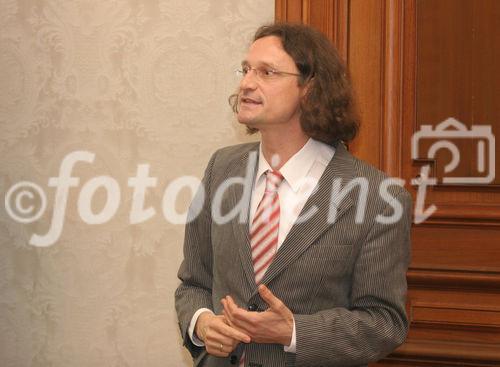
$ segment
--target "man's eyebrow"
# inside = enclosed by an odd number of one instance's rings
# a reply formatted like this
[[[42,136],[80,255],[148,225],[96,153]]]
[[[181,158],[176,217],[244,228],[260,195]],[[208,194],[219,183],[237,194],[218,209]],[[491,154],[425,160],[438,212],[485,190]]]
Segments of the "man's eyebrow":
[[[262,62],[258,63],[259,68],[260,67],[264,66],[265,67],[269,67],[273,69],[277,69],[277,66],[271,63],[265,62]],[[243,60],[241,63],[241,66],[249,66],[250,64],[247,60]]]

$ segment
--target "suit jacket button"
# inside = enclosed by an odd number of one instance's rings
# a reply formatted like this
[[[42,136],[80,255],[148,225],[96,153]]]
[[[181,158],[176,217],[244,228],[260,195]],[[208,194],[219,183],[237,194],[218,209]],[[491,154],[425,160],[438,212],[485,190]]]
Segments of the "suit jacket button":
[[[249,312],[250,311],[257,311],[258,307],[257,304],[253,303],[251,304],[249,304],[247,308]]]

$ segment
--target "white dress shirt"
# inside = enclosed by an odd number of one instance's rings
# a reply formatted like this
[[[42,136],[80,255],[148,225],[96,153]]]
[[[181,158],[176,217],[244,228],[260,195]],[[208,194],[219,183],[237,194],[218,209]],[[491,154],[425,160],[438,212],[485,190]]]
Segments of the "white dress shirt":
[[[335,152],[334,147],[310,138],[303,147],[284,164],[279,171],[283,175],[284,179],[278,189],[280,209],[279,231],[277,248],[279,249],[299,215],[306,202],[315,189],[319,180]],[[259,161],[251,196],[249,228],[250,227],[258,205],[264,194],[266,181],[265,171],[274,169],[265,158],[260,144],[259,151]],[[193,343],[200,347],[204,345],[194,333],[194,327],[199,316],[202,312],[211,310],[202,307],[192,317],[188,333]],[[296,353],[296,331],[294,322],[291,345],[284,347],[285,352]]]

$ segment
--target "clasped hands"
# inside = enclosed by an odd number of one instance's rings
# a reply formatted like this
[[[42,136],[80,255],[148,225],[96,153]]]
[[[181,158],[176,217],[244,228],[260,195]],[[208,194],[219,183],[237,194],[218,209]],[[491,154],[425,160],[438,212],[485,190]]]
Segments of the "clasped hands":
[[[195,327],[196,334],[204,343],[208,353],[218,357],[227,357],[236,347],[240,343],[274,343],[286,346],[290,345],[292,336],[294,319],[292,313],[281,300],[276,297],[266,286],[261,284],[258,289],[261,298],[268,304],[269,308],[263,312],[248,311],[238,306],[234,301],[231,296],[227,296],[222,299],[223,315],[215,315],[209,312],[202,313],[199,317]]]

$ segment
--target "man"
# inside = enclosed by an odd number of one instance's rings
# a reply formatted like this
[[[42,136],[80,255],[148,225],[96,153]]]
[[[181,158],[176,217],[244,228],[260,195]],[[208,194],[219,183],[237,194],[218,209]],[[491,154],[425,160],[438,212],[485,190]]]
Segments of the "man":
[[[409,261],[411,197],[400,185],[387,185],[387,176],[352,156],[342,144],[355,136],[357,129],[350,88],[344,67],[333,47],[324,36],[308,27],[300,25],[275,24],[258,29],[242,65],[242,80],[233,101],[238,120],[251,132],[260,132],[261,144],[245,144],[221,149],[212,156],[205,173],[201,194],[192,204],[192,220],[186,226],[184,257],[178,275],[182,282],[176,292],[176,308],[184,343],[193,356],[195,366],[363,366],[386,355],[405,340],[408,326],[405,310],[406,274]]]

